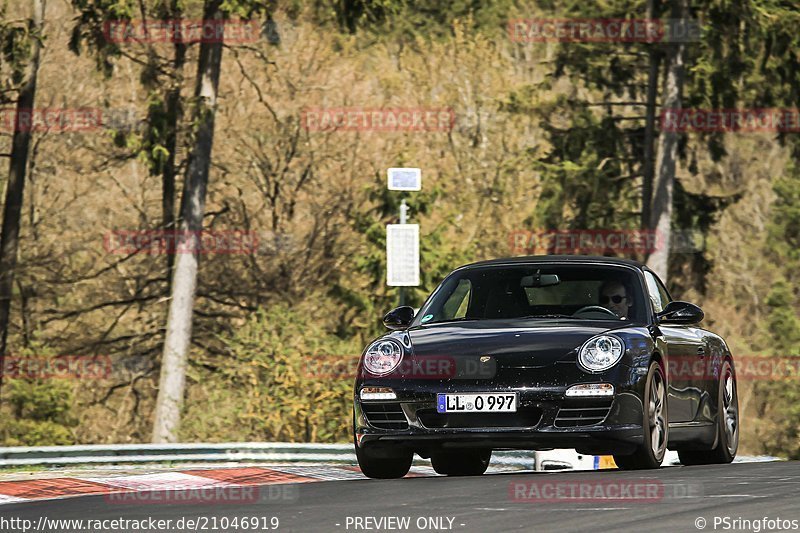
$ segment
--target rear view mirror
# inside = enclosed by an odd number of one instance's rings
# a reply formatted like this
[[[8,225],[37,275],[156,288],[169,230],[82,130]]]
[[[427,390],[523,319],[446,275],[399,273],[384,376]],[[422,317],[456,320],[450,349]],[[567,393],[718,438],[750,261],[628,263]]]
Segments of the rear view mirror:
[[[557,274],[540,274],[538,270],[536,274],[522,277],[520,284],[520,286],[524,288],[529,287],[539,287],[552,286],[560,284],[560,280]]]

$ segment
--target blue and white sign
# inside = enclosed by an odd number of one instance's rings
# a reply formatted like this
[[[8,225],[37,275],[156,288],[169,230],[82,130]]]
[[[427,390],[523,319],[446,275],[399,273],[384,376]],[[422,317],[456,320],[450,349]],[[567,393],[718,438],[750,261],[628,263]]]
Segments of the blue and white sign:
[[[388,168],[388,189],[400,191],[421,191],[421,169],[417,168]]]

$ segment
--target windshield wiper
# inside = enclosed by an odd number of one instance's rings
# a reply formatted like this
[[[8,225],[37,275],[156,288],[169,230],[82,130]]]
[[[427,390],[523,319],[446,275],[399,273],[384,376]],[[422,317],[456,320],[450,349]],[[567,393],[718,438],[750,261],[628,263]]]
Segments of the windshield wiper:
[[[580,318],[571,315],[559,314],[537,314],[535,315],[530,315],[519,318],[525,319],[532,318],[561,318],[578,319]]]
[[[433,320],[425,322],[422,322],[418,325],[441,324],[447,323],[464,321],[473,320],[477,320],[476,318],[470,317],[458,317],[460,318],[455,318],[443,320]]]

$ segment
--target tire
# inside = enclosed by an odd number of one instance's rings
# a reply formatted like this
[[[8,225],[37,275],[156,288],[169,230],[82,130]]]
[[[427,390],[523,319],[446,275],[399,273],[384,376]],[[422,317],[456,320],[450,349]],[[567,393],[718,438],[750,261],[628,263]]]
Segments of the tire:
[[[660,362],[656,360],[650,364],[645,385],[643,407],[643,443],[637,447],[636,451],[630,455],[614,455],[615,464],[622,470],[656,469],[660,467],[665,455],[669,430],[667,404],[667,386],[664,371]]]
[[[364,475],[369,478],[376,479],[395,479],[404,477],[409,471],[413,460],[413,451],[409,450],[397,450],[394,454],[378,457],[372,455],[358,445],[355,433],[355,411],[353,414],[353,442],[359,467]]]
[[[477,450],[451,450],[433,453],[431,457],[431,462],[434,470],[439,474],[451,476],[472,476],[481,475],[487,470],[492,454],[492,449],[479,449]]]
[[[395,454],[384,457],[377,457],[371,456],[367,450],[362,449],[356,444],[355,448],[358,464],[362,472],[366,477],[374,479],[395,479],[404,477],[409,471],[413,460],[413,451],[399,451]]]
[[[726,359],[722,366],[718,383],[717,442],[715,447],[710,450],[693,450],[677,451],[682,465],[726,464],[732,462],[737,453],[739,440],[738,395],[735,374],[731,362]]]

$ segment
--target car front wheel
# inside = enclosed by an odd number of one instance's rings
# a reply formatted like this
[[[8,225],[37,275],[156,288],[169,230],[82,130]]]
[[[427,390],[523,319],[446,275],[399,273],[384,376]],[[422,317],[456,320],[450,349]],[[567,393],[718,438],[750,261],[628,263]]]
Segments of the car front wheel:
[[[378,479],[391,479],[402,478],[409,472],[413,458],[413,452],[399,450],[390,454],[373,455],[367,450],[365,450],[356,445],[355,448],[358,464],[363,474],[369,478]]]
[[[665,455],[668,438],[667,390],[663,367],[659,361],[653,361],[650,365],[645,386],[643,408],[643,429],[644,441],[632,455],[614,455],[615,464],[622,470],[649,469],[659,468]]]

